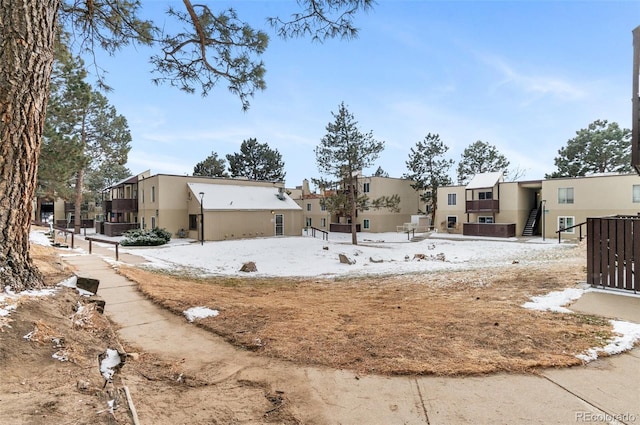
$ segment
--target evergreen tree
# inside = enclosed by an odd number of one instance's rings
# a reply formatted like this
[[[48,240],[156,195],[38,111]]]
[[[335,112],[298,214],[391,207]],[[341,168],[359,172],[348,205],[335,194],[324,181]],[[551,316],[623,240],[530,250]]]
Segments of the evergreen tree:
[[[465,149],[458,164],[457,171],[458,184],[465,184],[476,174],[501,171],[506,174],[508,172],[507,168],[510,163],[504,155],[499,152],[495,146],[482,141],[476,141]]]
[[[212,152],[212,154],[203,161],[197,163],[194,168],[193,175],[195,176],[218,177],[230,177],[226,170],[226,162],[224,158],[218,158],[218,154],[216,152]]]
[[[254,180],[283,181],[285,177],[284,166],[281,155],[277,150],[270,149],[267,143],[261,144],[255,138],[251,138],[242,142],[239,153],[229,154],[226,157],[229,163],[229,170],[232,177],[245,177]]]
[[[355,221],[358,204],[362,204],[363,199],[358,197],[358,188],[357,177],[362,170],[371,166],[384,148],[384,142],[375,140],[372,133],[361,133],[357,127],[357,122],[342,101],[336,114],[332,112],[335,121],[327,124],[326,129],[327,133],[315,149],[316,161],[321,174],[332,176],[341,182],[342,191],[338,196],[343,196],[339,204],[342,205],[341,211],[347,216],[351,218],[352,244],[357,245],[357,238]]]
[[[375,177],[389,177],[389,174],[385,171],[383,170],[381,166],[379,166],[373,175]]]
[[[123,167],[127,161],[131,138],[126,119],[117,113],[114,107],[109,104],[106,97],[93,89],[85,80],[86,74],[83,61],[72,56],[66,49],[64,43],[60,43],[52,83],[52,91],[48,104],[48,111],[45,123],[44,144],[47,148],[40,159],[40,165],[45,177],[49,177],[52,170],[60,170],[60,164],[64,164],[64,171],[56,178],[48,180],[57,191],[58,196],[74,200],[74,228],[76,233],[80,233],[83,197],[85,190],[85,179],[88,175],[94,182],[98,177],[91,178],[91,174],[102,175],[103,180],[109,179],[108,173],[116,167]],[[46,182],[40,179],[39,186],[45,188]],[[90,195],[93,201],[98,197],[96,192]],[[66,148],[68,153],[59,151],[61,147]],[[71,197],[70,188],[74,189]],[[51,189],[43,191],[52,193]]]
[[[192,4],[190,0],[183,0],[186,13],[178,13],[172,8],[168,14],[183,24],[178,26],[185,32],[174,34],[165,33],[151,22],[139,19],[140,1],[102,1],[80,2],[57,0],[35,3],[30,0],[15,0],[0,4],[0,33],[20,35],[0,37],[0,76],[10,84],[0,84],[0,150],[0,205],[20,205],[22,208],[0,208],[0,234],[5,242],[0,245],[0,280],[15,291],[42,286],[42,278],[29,255],[29,233],[33,199],[36,190],[37,167],[42,139],[47,101],[49,93],[56,35],[60,26],[71,29],[82,51],[91,54],[97,45],[111,55],[129,43],[158,44],[163,53],[151,59],[160,75],[155,82],[167,82],[188,92],[198,90],[205,95],[220,82],[227,82],[229,90],[240,98],[244,109],[249,108],[248,99],[258,90],[264,89],[264,65],[257,59],[269,43],[265,32],[255,30],[239,19],[231,9],[216,14],[205,4]],[[371,8],[374,0],[301,0],[298,4],[302,10],[287,21],[272,17],[269,21],[282,37],[309,36],[320,39],[331,37],[354,37],[357,32],[351,22],[357,12]]]
[[[408,172],[403,177],[415,181],[411,186],[417,191],[424,191],[419,198],[425,203],[427,207],[425,212],[430,212],[432,226],[435,222],[435,217],[437,209],[437,195],[439,187],[444,186],[451,185],[452,181],[448,173],[454,162],[454,160],[443,158],[449,148],[443,143],[438,134],[434,134],[428,133],[424,140],[417,142],[415,148],[411,148],[409,158],[406,162]]]
[[[544,178],[571,177],[584,176],[590,173],[616,172],[621,173],[631,172],[631,131],[627,129],[621,129],[616,121],[609,124],[607,120],[596,120],[587,127],[576,132],[576,137],[568,141],[566,145],[558,151],[558,155],[554,160],[557,170]]]

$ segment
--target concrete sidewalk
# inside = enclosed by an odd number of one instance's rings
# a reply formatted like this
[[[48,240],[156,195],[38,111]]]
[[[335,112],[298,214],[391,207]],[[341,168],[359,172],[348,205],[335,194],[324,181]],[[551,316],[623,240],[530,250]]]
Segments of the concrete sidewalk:
[[[184,366],[193,370],[212,369],[220,381],[234,375],[239,379],[254,376],[273,380],[274,387],[286,385],[288,398],[296,415],[303,423],[356,425],[361,424],[551,424],[606,423],[640,424],[640,349],[592,362],[585,366],[566,369],[547,369],[539,375],[520,375],[502,374],[467,378],[358,376],[349,371],[310,367],[297,367],[233,348],[219,337],[190,324],[183,318],[159,308],[139,294],[133,283],[117,274],[110,263],[115,261],[115,252],[111,247],[94,244],[93,255],[68,255],[63,259],[77,269],[78,275],[100,279],[99,295],[106,300],[105,312],[121,327],[119,333],[121,338],[166,358],[183,359]],[[619,295],[590,292],[574,305],[576,311],[632,321],[640,323],[640,297],[627,297]],[[141,258],[128,254],[120,254],[120,261],[128,263],[145,262]],[[267,369],[277,368],[287,379],[271,377]],[[79,237],[75,245],[88,251],[84,241]],[[146,423],[142,413],[141,422]],[[313,402],[309,403],[309,393]]]

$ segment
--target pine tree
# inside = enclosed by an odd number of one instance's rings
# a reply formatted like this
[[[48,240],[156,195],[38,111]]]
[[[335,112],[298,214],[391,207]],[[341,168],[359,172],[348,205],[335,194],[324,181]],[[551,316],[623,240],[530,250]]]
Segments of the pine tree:
[[[631,130],[620,128],[618,123],[614,122],[609,124],[607,120],[596,120],[587,127],[576,132],[576,137],[568,141],[566,145],[558,151],[558,155],[554,161],[558,170],[544,177],[548,178],[584,176],[590,173],[602,173],[611,172],[624,173],[631,172]]]
[[[197,163],[194,168],[193,175],[195,176],[218,177],[227,177],[229,176],[226,170],[226,162],[224,158],[219,158],[217,152],[212,152],[212,154],[203,161]]]
[[[277,150],[272,150],[267,143],[260,144],[255,138],[251,138],[242,142],[239,153],[229,154],[226,157],[229,163],[229,170],[232,177],[245,177],[252,180],[283,181],[285,177],[284,166],[281,155]]]
[[[375,140],[372,133],[361,133],[353,116],[342,101],[336,114],[332,112],[335,121],[327,124],[326,129],[327,133],[315,149],[316,160],[319,170],[322,174],[334,177],[341,182],[342,192],[339,196],[345,196],[341,200],[342,210],[351,220],[352,244],[357,245],[357,238],[355,221],[358,204],[362,204],[362,197],[358,197],[358,185],[357,178],[363,169],[370,167],[378,157],[380,152],[384,149],[384,142]]]
[[[81,228],[82,208],[86,177],[95,182],[97,178],[91,174],[102,175],[103,180],[109,179],[108,172],[117,170],[113,167],[124,167],[127,161],[131,138],[126,119],[117,112],[104,95],[94,90],[85,80],[87,75],[82,59],[74,58],[67,50],[63,42],[58,47],[58,55],[52,81],[52,91],[48,105],[48,112],[45,123],[44,143],[45,149],[40,159],[40,167],[46,177],[50,177],[52,171],[63,169],[59,176],[46,180],[39,180],[39,186],[43,188],[50,183],[55,189],[44,190],[45,194],[57,191],[57,196],[74,200],[74,231],[79,234]],[[89,196],[95,200],[98,195],[94,193]],[[74,195],[69,195],[72,187]]]
[[[439,187],[443,186],[452,185],[452,180],[448,173],[454,162],[453,160],[444,158],[444,156],[449,149],[440,138],[439,134],[434,134],[428,133],[424,140],[417,142],[415,148],[411,148],[409,158],[406,162],[408,172],[404,177],[415,182],[411,185],[416,191],[423,191],[420,199],[427,205],[425,212],[430,212],[432,226],[435,222],[435,218],[437,209],[437,195]]]
[[[504,155],[499,152],[495,146],[482,141],[476,141],[465,149],[458,164],[457,172],[458,184],[465,184],[476,174],[501,171],[505,174],[508,173],[507,167],[511,164]]]

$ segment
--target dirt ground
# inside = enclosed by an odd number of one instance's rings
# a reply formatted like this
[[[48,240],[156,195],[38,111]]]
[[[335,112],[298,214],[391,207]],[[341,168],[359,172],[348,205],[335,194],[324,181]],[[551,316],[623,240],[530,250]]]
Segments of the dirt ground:
[[[198,325],[264,357],[282,359],[291,364],[318,365],[347,369],[362,374],[411,374],[464,375],[506,371],[535,373],[540,367],[559,367],[579,363],[574,354],[603,343],[610,335],[610,326],[602,319],[589,316],[532,312],[519,307],[532,296],[571,286],[584,278],[583,246],[569,256],[526,267],[516,264],[501,270],[476,270],[367,279],[312,280],[268,279],[243,281],[236,279],[190,280],[180,276],[168,276],[134,268],[121,268],[122,273],[139,282],[141,289],[153,300],[178,314],[188,307],[203,305],[220,310],[220,317],[201,320]],[[158,424],[302,423],[287,402],[287,394],[259,379],[234,378],[217,383],[204,369],[194,378],[177,362],[169,362],[118,339],[113,325],[90,304],[78,315],[78,306],[88,302],[66,287],[52,297],[24,299],[0,329],[0,423],[23,424],[134,424],[124,388],[133,387],[142,410]],[[34,258],[51,285],[72,274],[53,249],[34,245]],[[105,382],[98,368],[98,356],[108,347],[129,353],[124,366],[112,382]],[[262,373],[279,374],[282,368],[275,367]],[[55,353],[67,361],[53,359]]]

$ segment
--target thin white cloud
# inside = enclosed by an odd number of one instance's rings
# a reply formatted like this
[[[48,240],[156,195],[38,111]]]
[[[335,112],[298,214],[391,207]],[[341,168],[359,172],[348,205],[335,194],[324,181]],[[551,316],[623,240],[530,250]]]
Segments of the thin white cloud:
[[[492,87],[496,91],[503,87],[514,88],[521,91],[526,95],[525,104],[531,103],[545,96],[552,96],[564,101],[574,101],[582,99],[587,96],[587,91],[583,88],[561,77],[549,75],[538,75],[525,73],[518,70],[504,59],[493,55],[483,54],[485,55],[478,55],[481,61],[500,74],[500,81]]]

